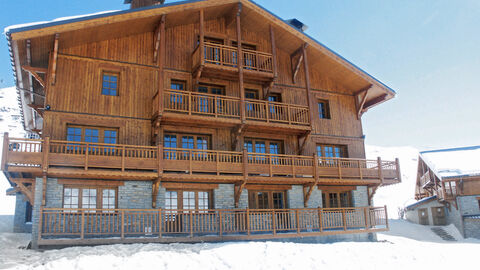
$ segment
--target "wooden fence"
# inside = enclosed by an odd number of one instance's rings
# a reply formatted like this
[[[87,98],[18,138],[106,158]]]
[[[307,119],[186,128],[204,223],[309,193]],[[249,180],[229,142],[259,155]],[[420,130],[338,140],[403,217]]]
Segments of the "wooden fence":
[[[277,237],[298,237],[304,235],[317,235],[367,232],[383,230],[388,230],[388,220],[386,207],[363,207],[359,208],[264,209],[186,209],[182,210],[162,209],[86,209],[44,208],[40,209],[40,226],[39,239],[55,239],[61,238],[76,239],[103,238],[107,243],[110,238],[168,238],[175,242],[175,236],[201,239],[202,236],[216,237],[230,236],[234,239],[242,239],[248,236],[251,239]]]

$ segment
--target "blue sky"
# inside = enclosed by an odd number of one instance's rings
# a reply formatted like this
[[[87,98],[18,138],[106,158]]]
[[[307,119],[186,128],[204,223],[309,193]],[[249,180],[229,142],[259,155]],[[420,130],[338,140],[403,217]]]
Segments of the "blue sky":
[[[480,91],[477,80],[480,76],[480,37],[478,28],[480,24],[480,1],[474,0],[401,1],[387,0],[343,0],[329,1],[309,0],[305,1],[277,0],[273,1],[257,0],[258,3],[284,19],[295,17],[310,26],[307,33],[397,91],[398,96],[393,100],[376,107],[364,115],[363,124],[367,144],[386,146],[411,145],[422,150],[437,148],[470,145],[480,145],[480,126],[478,118],[480,114]],[[0,27],[27,22],[50,20],[54,18],[102,11],[127,9],[129,5],[123,5],[123,0],[41,0],[4,1],[0,13]],[[13,86],[13,81],[8,50],[5,38],[0,38],[0,87]]]

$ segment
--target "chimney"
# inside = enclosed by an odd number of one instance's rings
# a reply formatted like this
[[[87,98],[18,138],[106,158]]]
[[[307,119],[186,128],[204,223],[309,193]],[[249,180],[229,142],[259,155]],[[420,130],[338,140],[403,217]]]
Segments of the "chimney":
[[[297,19],[293,18],[294,19],[285,20],[285,22],[286,22],[294,27],[299,30],[303,32],[307,30],[308,28],[309,27]]]
[[[150,6],[164,4],[165,0],[125,0],[124,3],[125,4],[130,4],[130,9],[132,9]]]

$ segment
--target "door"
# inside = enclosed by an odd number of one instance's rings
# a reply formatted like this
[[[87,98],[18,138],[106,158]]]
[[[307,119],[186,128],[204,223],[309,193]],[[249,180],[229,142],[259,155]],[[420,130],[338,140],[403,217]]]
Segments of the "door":
[[[437,226],[446,225],[445,208],[443,207],[433,207],[431,208],[433,220],[433,225],[439,225]]]
[[[419,224],[424,225],[429,225],[428,208],[422,208],[418,210],[419,216]]]

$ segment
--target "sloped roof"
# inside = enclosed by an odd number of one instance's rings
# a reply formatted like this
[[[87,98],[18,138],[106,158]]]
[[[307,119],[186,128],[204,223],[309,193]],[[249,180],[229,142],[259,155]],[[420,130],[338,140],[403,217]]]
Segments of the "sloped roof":
[[[405,207],[407,211],[408,210],[413,210],[418,207],[424,204],[436,199],[438,197],[435,195],[433,196],[427,197],[420,200]]]
[[[435,150],[420,152],[421,157],[427,164],[439,177],[443,178],[465,176],[480,175],[480,146],[473,146],[467,147]]]

